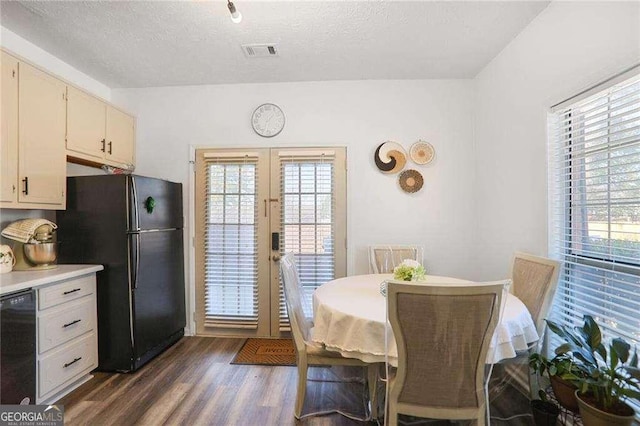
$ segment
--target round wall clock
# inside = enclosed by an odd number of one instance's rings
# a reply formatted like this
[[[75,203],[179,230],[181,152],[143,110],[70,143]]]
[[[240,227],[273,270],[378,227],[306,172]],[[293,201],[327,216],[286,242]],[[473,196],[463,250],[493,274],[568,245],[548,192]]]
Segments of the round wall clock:
[[[254,131],[259,135],[263,137],[273,137],[279,134],[283,130],[285,123],[285,117],[283,111],[276,104],[266,103],[261,105],[253,112],[251,121]]]

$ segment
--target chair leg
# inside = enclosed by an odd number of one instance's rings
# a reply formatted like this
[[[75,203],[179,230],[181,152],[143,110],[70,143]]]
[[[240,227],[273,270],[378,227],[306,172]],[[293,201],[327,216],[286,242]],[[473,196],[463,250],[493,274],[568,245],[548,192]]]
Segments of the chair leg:
[[[308,366],[306,358],[298,357],[298,379],[296,399],[294,414],[296,419],[300,419],[301,417],[303,407],[306,394],[306,388],[307,378]]]
[[[387,401],[388,407],[387,414],[388,420],[386,417],[385,420],[385,425],[390,426],[397,426],[398,424],[398,413],[395,404],[393,404],[389,401],[388,403]]]
[[[489,386],[489,384],[493,371],[494,364],[491,364],[487,367],[485,367],[485,380],[483,384],[484,398],[485,399],[484,404],[485,408],[484,412],[484,416],[480,416],[478,420],[478,426],[484,426],[486,421],[486,425],[490,425],[490,421],[491,417],[490,412]]]
[[[536,399],[539,392],[539,387],[538,380],[536,376],[536,374],[531,368],[527,366],[529,390],[529,394],[530,400],[532,400]]]
[[[489,415],[488,412],[489,414],[488,404],[485,412],[487,413],[486,416],[484,414],[477,417],[477,426],[481,426],[490,425]]]
[[[485,386],[485,405],[484,416],[480,416],[480,417],[478,421],[478,426],[483,426],[486,422],[486,425],[490,425],[491,414],[490,413],[490,405],[488,391],[488,386]]]
[[[371,419],[378,419],[378,413],[377,390],[377,381],[379,368],[379,364],[371,364],[365,368],[367,368],[367,379],[369,394],[369,399],[371,407]]]

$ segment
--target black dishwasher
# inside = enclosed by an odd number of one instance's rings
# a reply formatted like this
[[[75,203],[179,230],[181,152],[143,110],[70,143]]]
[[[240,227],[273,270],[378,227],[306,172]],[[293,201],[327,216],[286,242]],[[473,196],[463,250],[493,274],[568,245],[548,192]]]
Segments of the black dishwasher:
[[[36,326],[35,291],[30,289],[0,296],[0,404],[35,404],[36,382]]]

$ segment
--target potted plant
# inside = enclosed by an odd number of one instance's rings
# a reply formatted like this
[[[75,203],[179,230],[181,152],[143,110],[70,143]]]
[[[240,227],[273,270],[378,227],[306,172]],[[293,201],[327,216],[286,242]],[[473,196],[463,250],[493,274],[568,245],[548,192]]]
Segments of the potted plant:
[[[598,325],[591,316],[585,315],[582,327],[566,327],[547,321],[551,331],[564,339],[565,343],[556,349],[556,355],[571,354],[582,374],[573,381],[578,387],[576,394],[581,415],[585,426],[612,425],[631,425],[635,415],[633,408],[624,401],[630,398],[640,400],[640,374],[637,351],[631,357],[631,345],[621,338],[612,339],[607,349],[602,341],[602,335]]]
[[[558,415],[560,414],[560,410],[558,406],[549,400],[548,396],[545,391],[541,390],[540,389],[539,394],[540,400],[531,400],[531,408],[535,426],[556,426]]]
[[[583,375],[582,371],[576,363],[571,355],[566,353],[560,354],[551,359],[546,358],[543,354],[533,353],[529,359],[529,365],[532,370],[540,376],[548,375],[556,399],[561,406],[573,412],[578,412],[578,405],[575,392],[578,388],[575,382]]]

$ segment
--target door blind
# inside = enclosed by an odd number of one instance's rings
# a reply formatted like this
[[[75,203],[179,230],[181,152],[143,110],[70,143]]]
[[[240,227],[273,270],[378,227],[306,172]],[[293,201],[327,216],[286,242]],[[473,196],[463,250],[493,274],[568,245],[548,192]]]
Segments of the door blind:
[[[204,238],[204,268],[205,326],[211,327],[240,328],[254,329],[258,327],[258,265],[257,220],[258,156],[248,153],[244,156],[225,156],[221,153],[217,156],[213,154],[205,156],[206,184]]]
[[[592,315],[609,338],[620,336],[636,346],[640,344],[640,75],[608,88],[588,98],[553,112],[550,116],[549,176],[550,216],[550,248],[552,256],[563,261],[553,315],[555,320],[568,325],[580,325],[584,314]]]
[[[335,154],[331,151],[307,152],[298,153],[282,151],[279,155],[280,173],[281,222],[280,249],[282,254],[294,252],[300,279],[303,289],[303,307],[307,316],[312,317],[312,293],[319,286],[335,278],[335,219],[336,215],[335,178]],[[279,314],[281,330],[288,328],[288,319],[282,286],[282,282],[280,286]]]

